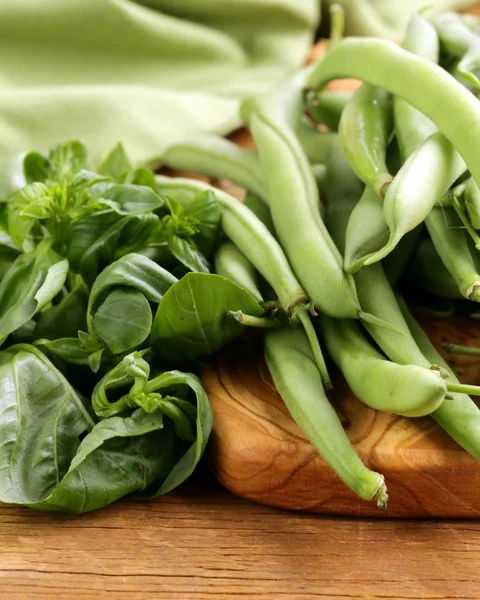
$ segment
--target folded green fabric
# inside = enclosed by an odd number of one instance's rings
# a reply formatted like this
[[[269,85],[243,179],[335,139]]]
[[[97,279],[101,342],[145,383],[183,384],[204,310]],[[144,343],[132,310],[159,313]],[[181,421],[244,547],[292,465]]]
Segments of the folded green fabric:
[[[319,0],[17,0],[0,3],[0,157],[27,150],[47,148],[60,141],[74,137],[84,139],[96,159],[121,139],[134,161],[150,160],[160,155],[165,145],[187,134],[202,132],[225,134],[239,125],[238,105],[243,97],[261,91],[301,64],[307,56],[319,18]]]
[[[322,7],[324,11],[328,11],[328,6],[334,3],[340,4],[346,9],[346,35],[373,36],[386,38],[396,41],[401,41],[410,18],[412,14],[426,8],[430,8],[428,14],[433,14],[449,10],[458,10],[467,8],[478,3],[478,0],[324,0]]]

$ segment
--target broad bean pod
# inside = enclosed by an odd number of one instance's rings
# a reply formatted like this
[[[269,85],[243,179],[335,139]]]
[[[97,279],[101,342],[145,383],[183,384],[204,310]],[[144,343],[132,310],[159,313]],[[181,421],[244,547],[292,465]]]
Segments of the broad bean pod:
[[[430,292],[441,297],[453,299],[460,299],[463,297],[459,290],[458,286],[450,273],[444,265],[430,239],[425,238],[420,243],[406,273],[408,278]]]
[[[163,163],[171,168],[190,171],[198,174],[227,179],[259,196],[266,202],[268,201],[264,177],[256,153],[242,148],[227,139],[213,135],[201,135],[187,138],[168,147],[163,154]]]
[[[252,295],[258,303],[263,303],[263,298],[258,288],[258,282],[255,269],[252,264],[232,242],[224,242],[217,251],[214,258],[215,270],[216,273],[232,281],[244,289]]]
[[[368,265],[383,259],[394,249],[403,236],[424,221],[437,201],[446,193],[449,188],[465,171],[465,164],[452,145],[441,133],[437,132],[430,137],[410,155],[388,188],[383,205],[385,220],[390,230],[389,240],[385,246],[372,256],[367,257],[363,264]]]
[[[292,128],[292,123],[296,122],[298,111],[302,110],[301,100],[305,77],[305,73],[301,72],[273,91],[244,105],[244,115],[250,125],[268,186],[270,208],[277,235],[297,277],[307,291],[315,306],[324,313],[341,318],[361,318],[365,320],[376,320],[361,310],[352,279],[343,270],[343,261],[320,216],[318,206],[318,190],[309,164]]]
[[[480,460],[480,409],[468,395],[454,393],[451,400],[444,401],[430,416],[461,446],[476,458]],[[453,381],[458,382],[454,372],[438,353],[431,343],[427,336],[412,316],[403,300],[398,298],[399,304],[405,319],[416,342],[426,358],[446,370]]]
[[[355,322],[350,320],[334,320],[324,315],[319,316],[321,334],[331,357],[341,371],[354,394],[363,402],[372,408],[408,417],[416,417],[428,415],[442,404],[447,393],[446,385],[439,372],[414,365],[400,365],[386,359],[369,344]]]
[[[467,81],[472,84],[477,88],[480,88],[480,81],[474,71],[480,70],[480,38],[468,28],[457,13],[451,12],[443,12],[443,13],[433,16],[431,20],[437,31],[439,37],[442,50],[452,55],[461,58],[456,67],[456,71]]]
[[[391,95],[381,88],[364,83],[354,94],[346,106],[341,117],[339,129],[339,135],[344,149],[355,173],[365,184],[373,188],[379,195],[383,196],[392,178],[386,163],[387,147],[393,127],[393,109]]]
[[[341,115],[347,103],[353,95],[349,92],[325,90],[319,93],[307,93],[306,102],[308,112],[316,123],[324,125],[332,131],[337,131],[339,126]]]
[[[347,486],[365,500],[376,500],[378,508],[385,508],[388,497],[384,479],[381,474],[371,471],[363,464],[349,441],[334,409],[325,395],[320,377],[307,338],[302,330],[296,327],[266,331],[264,348],[266,361],[275,385],[293,418],[325,461],[329,464]]]
[[[310,86],[321,88],[334,78],[354,77],[383,88],[390,92],[403,98],[433,121],[438,128],[458,151],[476,181],[480,183],[480,158],[477,141],[480,137],[480,105],[475,97],[440,67],[385,40],[350,38],[340,42],[315,64],[309,78]]]

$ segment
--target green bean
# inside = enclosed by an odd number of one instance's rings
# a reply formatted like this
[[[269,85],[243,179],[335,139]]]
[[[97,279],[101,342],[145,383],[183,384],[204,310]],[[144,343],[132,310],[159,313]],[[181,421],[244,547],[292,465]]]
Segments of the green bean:
[[[385,273],[391,285],[395,285],[402,275],[413,256],[419,244],[423,234],[424,228],[423,224],[405,235],[396,247],[382,262]]]
[[[301,107],[298,106],[306,74],[300,73],[272,93],[250,102],[244,108],[244,116],[249,119],[251,131],[255,140],[268,187],[270,208],[276,232],[297,277],[307,291],[316,308],[332,316],[339,317],[361,318],[366,321],[377,321],[372,315],[365,314],[360,308],[352,279],[343,271],[342,258],[331,238],[320,216],[318,208],[318,190],[309,164],[290,126]]]
[[[264,179],[256,153],[241,148],[229,140],[213,135],[204,135],[187,138],[168,147],[163,156],[163,163],[171,168],[191,171],[198,174],[227,179],[248,190],[267,201],[267,193]]]
[[[438,33],[442,50],[461,59],[455,68],[464,79],[472,84],[477,88],[480,88],[480,81],[474,71],[480,70],[480,38],[467,27],[457,13],[451,12],[444,12],[431,18],[431,20]]]
[[[354,94],[342,113],[339,129],[339,133],[342,144],[351,165],[358,178],[376,191],[379,195],[383,196],[388,185],[392,180],[392,176],[389,172],[386,163],[387,148],[393,125],[392,99],[389,93],[382,89],[365,83]]]
[[[364,191],[359,201],[352,210],[347,226],[344,266],[345,270],[350,273],[356,273],[363,265],[367,258],[373,255],[387,243],[389,236],[389,230],[383,211],[383,200],[373,188],[367,186]]]
[[[392,360],[401,364],[411,364],[429,368],[433,368],[419,350],[400,311],[393,292],[380,264],[374,264],[355,273],[354,278],[361,305],[369,306],[367,310],[383,321],[387,322],[393,327],[394,331],[367,322],[365,326],[372,337],[387,356]],[[333,238],[340,252],[344,252],[348,218],[361,193],[361,188],[339,143],[334,143],[328,164],[327,191],[327,222]]]
[[[300,329],[292,327],[265,332],[265,359],[275,385],[293,418],[322,457],[338,475],[344,483],[365,500],[375,500],[379,508],[385,508],[388,497],[383,476],[367,469],[359,458],[348,439],[335,411],[325,395],[320,377],[312,356],[308,341]]]
[[[414,365],[399,365],[386,359],[366,341],[357,324],[351,320],[335,320],[320,314],[321,333],[331,357],[343,374],[351,389],[357,398],[372,408],[409,417],[416,417],[428,415],[443,403],[447,390],[445,383],[438,372]]]
[[[212,190],[221,209],[222,226],[225,233],[273,288],[278,297],[281,306],[294,322],[300,321],[304,328],[312,345],[312,349],[325,385],[331,388],[331,384],[321,350],[308,314],[311,305],[308,297],[293,273],[281,247],[265,226],[250,209],[228,194],[203,183],[189,179],[156,176],[159,193],[170,193],[176,197],[177,193],[193,195],[203,190]]]
[[[426,220],[427,229],[438,254],[455,281],[463,297],[480,303],[480,276],[469,248],[469,240],[460,220],[453,207],[434,207]]]
[[[478,100],[441,68],[384,40],[349,38],[338,43],[315,65],[310,75],[310,86],[322,87],[335,78],[355,77],[373,85],[383,87],[391,93],[402,97],[432,120],[438,128],[459,152],[476,181],[480,183],[480,157],[477,146],[477,141],[480,137],[480,106]]]
[[[421,141],[425,140],[438,130],[433,122],[415,109],[411,104],[399,96],[394,96],[394,112],[395,130],[401,153],[404,160],[413,153]],[[405,50],[436,64],[439,58],[439,42],[437,32],[431,23],[417,15],[413,15],[409,23],[402,46]]]
[[[442,261],[457,283],[462,294],[474,301],[478,296],[477,285],[480,278],[468,248],[468,241],[453,209],[437,207],[432,209],[425,221],[435,247]],[[429,23],[417,16],[411,20],[405,45],[411,53],[420,53],[425,60],[420,60],[420,67],[413,65],[412,69],[421,71],[425,70],[428,74],[426,80],[431,94],[434,87],[428,76],[440,71],[442,79],[446,75],[435,65],[429,65],[428,61],[438,59],[438,40]],[[406,104],[403,111],[395,112],[397,136],[406,159],[421,144],[425,141],[425,137],[431,130],[431,123],[424,114]],[[460,123],[463,127],[468,119],[468,114],[473,112],[470,107],[471,96],[457,82],[451,82],[458,101],[466,93],[467,102],[458,104],[462,109]],[[443,109],[443,101],[430,116],[437,125],[443,125],[445,116]],[[431,170],[436,174],[440,171],[439,166],[434,165]],[[450,85],[448,85],[446,93],[450,93]],[[470,131],[466,136],[471,136]],[[450,136],[450,141],[455,142]]]
[[[297,136],[304,151],[308,159],[312,163],[324,163],[327,157],[332,138],[337,134],[330,132],[322,132],[314,126],[303,121],[301,121],[297,126],[296,130]]]
[[[474,179],[470,178],[465,188],[464,197],[465,204],[469,217],[470,221],[472,225],[475,229],[480,230],[480,189]]]
[[[456,442],[476,458],[480,460],[480,410],[467,394],[452,394],[453,400],[443,402],[438,409],[430,415]],[[454,372],[438,353],[435,349],[426,335],[412,316],[402,299],[398,298],[399,304],[413,336],[420,349],[427,359],[448,371],[452,380],[458,382]]]
[[[262,303],[263,298],[258,288],[258,282],[255,269],[251,263],[232,242],[225,242],[219,248],[215,256],[215,272],[220,275],[232,281],[244,289],[252,295],[257,302]]]
[[[390,186],[386,194],[383,207],[386,222],[390,230],[390,236],[386,245],[379,251],[365,260],[364,264],[368,265],[383,259],[394,249],[403,236],[424,221],[437,201],[466,169],[465,164],[452,145],[441,133],[437,132],[430,137],[410,155]]]
[[[246,196],[244,201],[244,205],[248,207],[262,222],[267,228],[271,234],[275,237],[275,232],[273,223],[268,205],[262,200],[257,196],[253,194],[248,192]]]
[[[312,93],[308,92],[306,100],[307,105],[307,109],[312,118],[316,123],[324,125],[332,131],[337,131],[339,126],[341,115],[347,103],[352,96],[352,92],[334,91],[327,90],[319,93]]]
[[[407,277],[428,291],[441,297],[453,299],[460,299],[463,297],[459,290],[458,286],[450,273],[444,265],[430,239],[423,239],[418,247],[413,259],[410,264],[407,270]]]
[[[449,354],[456,354],[470,356],[480,356],[480,348],[476,347],[472,347],[451,343],[445,343],[443,346]]]

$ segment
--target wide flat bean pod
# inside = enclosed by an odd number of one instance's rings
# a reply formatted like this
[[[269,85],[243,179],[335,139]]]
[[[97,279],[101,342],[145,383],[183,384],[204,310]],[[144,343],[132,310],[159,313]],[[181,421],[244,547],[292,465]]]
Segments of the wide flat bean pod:
[[[345,270],[350,273],[356,273],[363,265],[365,260],[377,252],[387,243],[389,236],[389,229],[385,219],[383,208],[383,200],[373,188],[367,186],[362,196],[351,212],[347,227],[344,266]]]
[[[232,281],[250,293],[259,303],[263,302],[263,298],[258,288],[258,282],[255,269],[252,264],[232,242],[225,242],[219,248],[216,253],[214,261],[216,273]]]
[[[417,417],[429,414],[441,405],[447,392],[446,384],[438,372],[413,365],[399,365],[386,359],[367,342],[358,325],[352,320],[334,320],[320,314],[321,333],[330,355],[343,374],[354,394],[363,402],[373,408],[409,417]]]
[[[480,409],[468,395],[455,393],[450,395],[454,399],[443,402],[430,416],[461,446],[476,458],[480,460]],[[427,336],[412,316],[403,300],[399,298],[399,304],[413,336],[420,349],[426,358],[448,371],[452,380],[458,382],[454,372],[438,353],[431,343]]]
[[[296,113],[304,82],[305,74],[301,72],[270,94],[248,103],[245,110],[258,151],[268,185],[270,210],[278,237],[296,275],[319,310],[334,317],[371,318],[361,312],[352,279],[343,270],[343,261],[320,216],[318,208],[318,192],[316,183],[305,155],[290,125],[295,120],[292,115]]]
[[[480,230],[480,189],[474,179],[470,178],[465,188],[464,195],[465,206],[467,210],[470,221],[472,225],[475,229]]]
[[[444,208],[434,208],[425,219],[426,224],[436,249],[444,264],[456,282],[460,284],[460,290],[462,294],[469,293],[470,285],[475,286],[477,279],[476,269],[469,252],[465,234],[457,228],[462,226],[452,209],[439,213]],[[423,143],[431,130],[431,122],[426,115],[412,107],[404,106],[404,110],[395,113],[396,125],[396,131],[405,159]],[[427,61],[433,61],[438,59],[438,39],[432,25],[417,15],[411,21],[404,45],[413,55],[418,53]],[[468,112],[475,112],[470,105],[471,94],[450,77],[453,88],[466,102],[465,107],[459,102],[460,114],[460,125],[465,126]],[[436,118],[436,125],[444,124],[443,101],[437,107],[437,113],[441,113],[440,120]],[[433,72],[441,72],[443,78],[446,74],[435,65],[431,65]],[[440,170],[433,164],[431,170],[435,173]],[[467,140],[472,132],[470,132],[465,134]],[[429,116],[435,121],[431,113]],[[451,137],[450,141],[454,143]]]
[[[434,207],[426,220],[427,229],[438,254],[458,286],[462,296],[476,302],[480,302],[480,276],[469,248],[469,239],[458,216],[452,207]]]
[[[387,146],[393,127],[393,109],[391,95],[383,89],[369,84],[363,84],[354,94],[342,113],[339,129],[339,135],[344,149],[355,173],[366,185],[370,186],[383,196],[387,185],[392,181],[392,176],[389,172],[386,163]]]
[[[400,96],[394,96],[394,111],[395,131],[403,161],[416,149],[420,141],[425,140],[438,130],[436,125]],[[437,33],[432,24],[418,15],[413,15],[409,23],[402,46],[405,50],[436,64],[439,58],[439,42]]]
[[[341,115],[348,101],[349,101],[353,93],[341,91],[326,90],[321,92],[307,95],[307,110],[316,123],[324,125],[332,131],[337,131],[339,126]]]
[[[424,225],[422,224],[410,232],[405,235],[396,247],[382,262],[383,269],[391,285],[395,285],[407,267],[415,252],[421,240],[424,230]]]
[[[452,55],[461,58],[456,67],[456,71],[467,81],[474,85],[476,88],[480,88],[480,81],[476,73],[480,68],[480,38],[466,26],[461,17],[457,13],[451,12],[444,12],[431,18],[431,20],[438,33],[442,50]]]
[[[379,326],[373,323],[365,323],[365,327],[382,350],[390,359],[403,364],[412,364],[430,368],[430,364],[421,353],[411,335],[397,303],[393,292],[380,263],[363,268],[355,274],[354,278],[361,305],[367,310],[383,321],[389,323],[394,330]],[[328,163],[327,178],[327,225],[340,252],[344,253],[347,225],[361,192],[360,182],[355,176],[339,143],[335,143],[332,147],[331,156]]]
[[[410,155],[388,188],[383,205],[385,220],[390,230],[390,235],[387,244],[379,251],[365,260],[364,264],[368,265],[383,259],[394,249],[403,236],[424,221],[437,201],[446,193],[449,188],[466,169],[464,162],[450,142],[438,131],[430,137]]]
[[[456,299],[460,299],[463,297],[459,290],[458,286],[450,273],[444,265],[430,239],[425,238],[420,243],[406,272],[407,277],[428,291],[436,295],[447,298]]]
[[[355,77],[376,86],[383,87],[388,91],[403,98],[433,121],[438,128],[459,152],[476,181],[480,183],[480,157],[477,140],[480,139],[480,104],[477,99],[445,71],[436,65],[398,47],[394,44],[384,40],[349,38],[338,43],[321,59],[315,65],[309,80],[311,86],[322,87],[335,78]]]
[[[201,135],[187,138],[168,147],[165,151],[162,159],[164,164],[172,168],[190,171],[200,174],[229,180],[261,197],[265,201],[267,201],[267,193],[263,175],[256,153],[242,148],[230,141],[221,137],[212,135]]]
[[[320,377],[312,355],[308,340],[303,331],[295,327],[265,332],[265,358],[275,385],[293,418],[325,461],[329,464],[343,481],[363,499],[376,501],[379,508],[386,508],[387,495],[383,476],[367,469],[356,453],[347,437],[335,411],[325,395]]]

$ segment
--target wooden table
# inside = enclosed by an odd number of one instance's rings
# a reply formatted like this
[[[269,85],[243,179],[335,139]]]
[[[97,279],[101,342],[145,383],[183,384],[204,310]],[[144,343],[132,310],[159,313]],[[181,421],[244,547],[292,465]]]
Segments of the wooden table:
[[[398,521],[363,519],[328,518],[267,508],[239,499],[224,490],[203,470],[179,490],[155,502],[145,503],[125,501],[81,517],[39,513],[24,508],[0,507],[0,598],[7,600],[133,600],[220,600],[225,599],[285,600],[374,598],[390,600],[464,598],[480,598],[480,522],[438,521]]]

